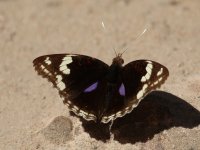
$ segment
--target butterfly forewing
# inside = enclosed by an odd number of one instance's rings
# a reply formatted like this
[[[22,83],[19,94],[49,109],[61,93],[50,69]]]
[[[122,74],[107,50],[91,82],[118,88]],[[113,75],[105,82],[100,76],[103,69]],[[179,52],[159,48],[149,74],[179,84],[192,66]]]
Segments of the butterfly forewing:
[[[145,95],[145,94],[154,89],[160,87],[160,86],[167,78],[169,74],[167,68],[160,64],[156,62],[148,60],[137,60],[132,62],[131,62],[124,66],[123,71],[123,80],[126,90],[126,96],[128,99],[131,98],[139,99]]]
[[[97,59],[88,56],[72,54],[55,54],[53,55],[49,55],[43,56],[36,58],[33,62],[35,68],[39,75],[41,75],[49,80],[58,89],[60,94],[64,99],[64,103],[68,105],[70,110],[77,114],[79,116],[81,116],[87,120],[96,120],[96,110],[99,110],[98,105],[102,99],[99,95],[100,93],[104,94],[102,90],[100,90],[103,85],[101,81],[107,72],[108,68],[108,65]],[[94,90],[94,93],[89,91]]]
[[[102,122],[106,123],[119,117],[121,117],[128,113],[130,113],[139,103],[143,97],[153,90],[160,87],[160,85],[164,83],[164,82],[167,78],[169,74],[168,69],[162,65],[156,62],[148,60],[137,60],[129,63],[122,68],[122,72],[121,74],[122,78],[122,82],[124,86],[122,89],[122,84],[117,88],[124,90],[124,99],[119,93],[117,97],[123,101],[123,103],[118,102],[118,106],[113,107],[111,106],[113,111],[107,112],[107,114],[102,118]],[[115,111],[114,113],[112,112]]]

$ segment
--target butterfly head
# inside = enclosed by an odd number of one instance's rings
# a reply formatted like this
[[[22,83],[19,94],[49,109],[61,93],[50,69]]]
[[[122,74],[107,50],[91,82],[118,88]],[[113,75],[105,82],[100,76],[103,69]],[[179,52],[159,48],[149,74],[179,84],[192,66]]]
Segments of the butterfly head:
[[[113,59],[113,63],[111,64],[116,64],[122,66],[124,62],[124,60],[122,58],[122,53],[121,53],[117,54],[118,55],[114,58]]]

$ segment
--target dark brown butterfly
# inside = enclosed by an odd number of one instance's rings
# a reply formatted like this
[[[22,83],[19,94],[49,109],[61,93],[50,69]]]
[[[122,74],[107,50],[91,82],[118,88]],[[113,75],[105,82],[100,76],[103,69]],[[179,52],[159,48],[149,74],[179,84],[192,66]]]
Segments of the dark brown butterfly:
[[[133,61],[123,66],[124,61],[122,58],[122,54],[118,54],[113,60],[112,64],[110,66],[98,59],[83,55],[75,54],[55,54],[51,55],[47,55],[36,58],[33,62],[36,72],[49,80],[58,90],[60,95],[63,99],[64,104],[68,106],[69,110],[82,117],[87,120],[92,120],[99,122],[107,123],[125,115],[125,114],[130,113],[149,92],[159,87],[166,80],[169,75],[168,69],[164,66],[156,62],[149,60],[139,60]]]

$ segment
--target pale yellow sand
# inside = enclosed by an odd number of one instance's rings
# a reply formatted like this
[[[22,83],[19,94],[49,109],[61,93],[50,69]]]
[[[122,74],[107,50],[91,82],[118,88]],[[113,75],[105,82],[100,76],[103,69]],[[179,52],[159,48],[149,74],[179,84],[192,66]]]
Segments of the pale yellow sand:
[[[27,149],[52,150],[57,149],[61,150],[106,149],[114,149],[118,150],[127,149],[142,149],[146,150],[151,149],[187,149],[200,149],[200,63],[200,0],[133,0],[112,0],[108,1],[86,0],[0,0],[0,120],[0,149],[4,150]],[[108,135],[102,135],[99,129],[95,129],[96,125],[83,122],[83,126],[78,118],[70,116],[67,107],[63,105],[57,91],[51,87],[51,84],[37,75],[32,66],[32,60],[40,55],[56,53],[78,53],[92,56],[101,59],[109,64],[114,56],[113,45],[119,51],[128,46],[128,50],[123,56],[126,63],[136,59],[150,59],[159,62],[169,68],[170,75],[167,81],[160,89],[166,92],[155,92],[148,96],[134,112],[124,118],[117,120],[113,127],[113,132],[116,139],[106,140]],[[134,39],[148,26],[148,32],[135,42]],[[102,18],[107,28],[106,32],[102,29],[101,24]]]

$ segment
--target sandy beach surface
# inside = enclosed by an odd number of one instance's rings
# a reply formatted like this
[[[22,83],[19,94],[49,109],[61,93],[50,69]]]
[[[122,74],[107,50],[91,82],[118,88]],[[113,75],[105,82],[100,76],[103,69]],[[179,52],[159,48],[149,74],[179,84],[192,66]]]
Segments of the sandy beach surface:
[[[100,1],[96,0],[0,0],[0,121],[0,149],[3,150],[58,150],[150,150],[169,150],[173,149],[178,150],[200,150],[200,18],[200,0],[112,0],[108,1],[104,0]],[[52,84],[46,80],[37,75],[33,67],[32,61],[37,57],[45,54],[66,53],[75,53],[87,55],[98,58],[110,65],[114,56],[113,48],[120,52],[127,48],[128,50],[123,56],[125,63],[138,59],[149,59],[159,62],[164,65],[169,69],[170,75],[164,85],[159,89],[146,96],[136,109],[124,117],[116,120],[113,125],[110,136],[108,129],[108,125],[98,125],[94,123],[81,120],[75,116],[70,114],[68,108],[63,103],[56,89],[52,88]],[[138,35],[146,28],[149,30],[140,38],[135,40]],[[105,22],[106,30],[102,29],[101,22]]]

